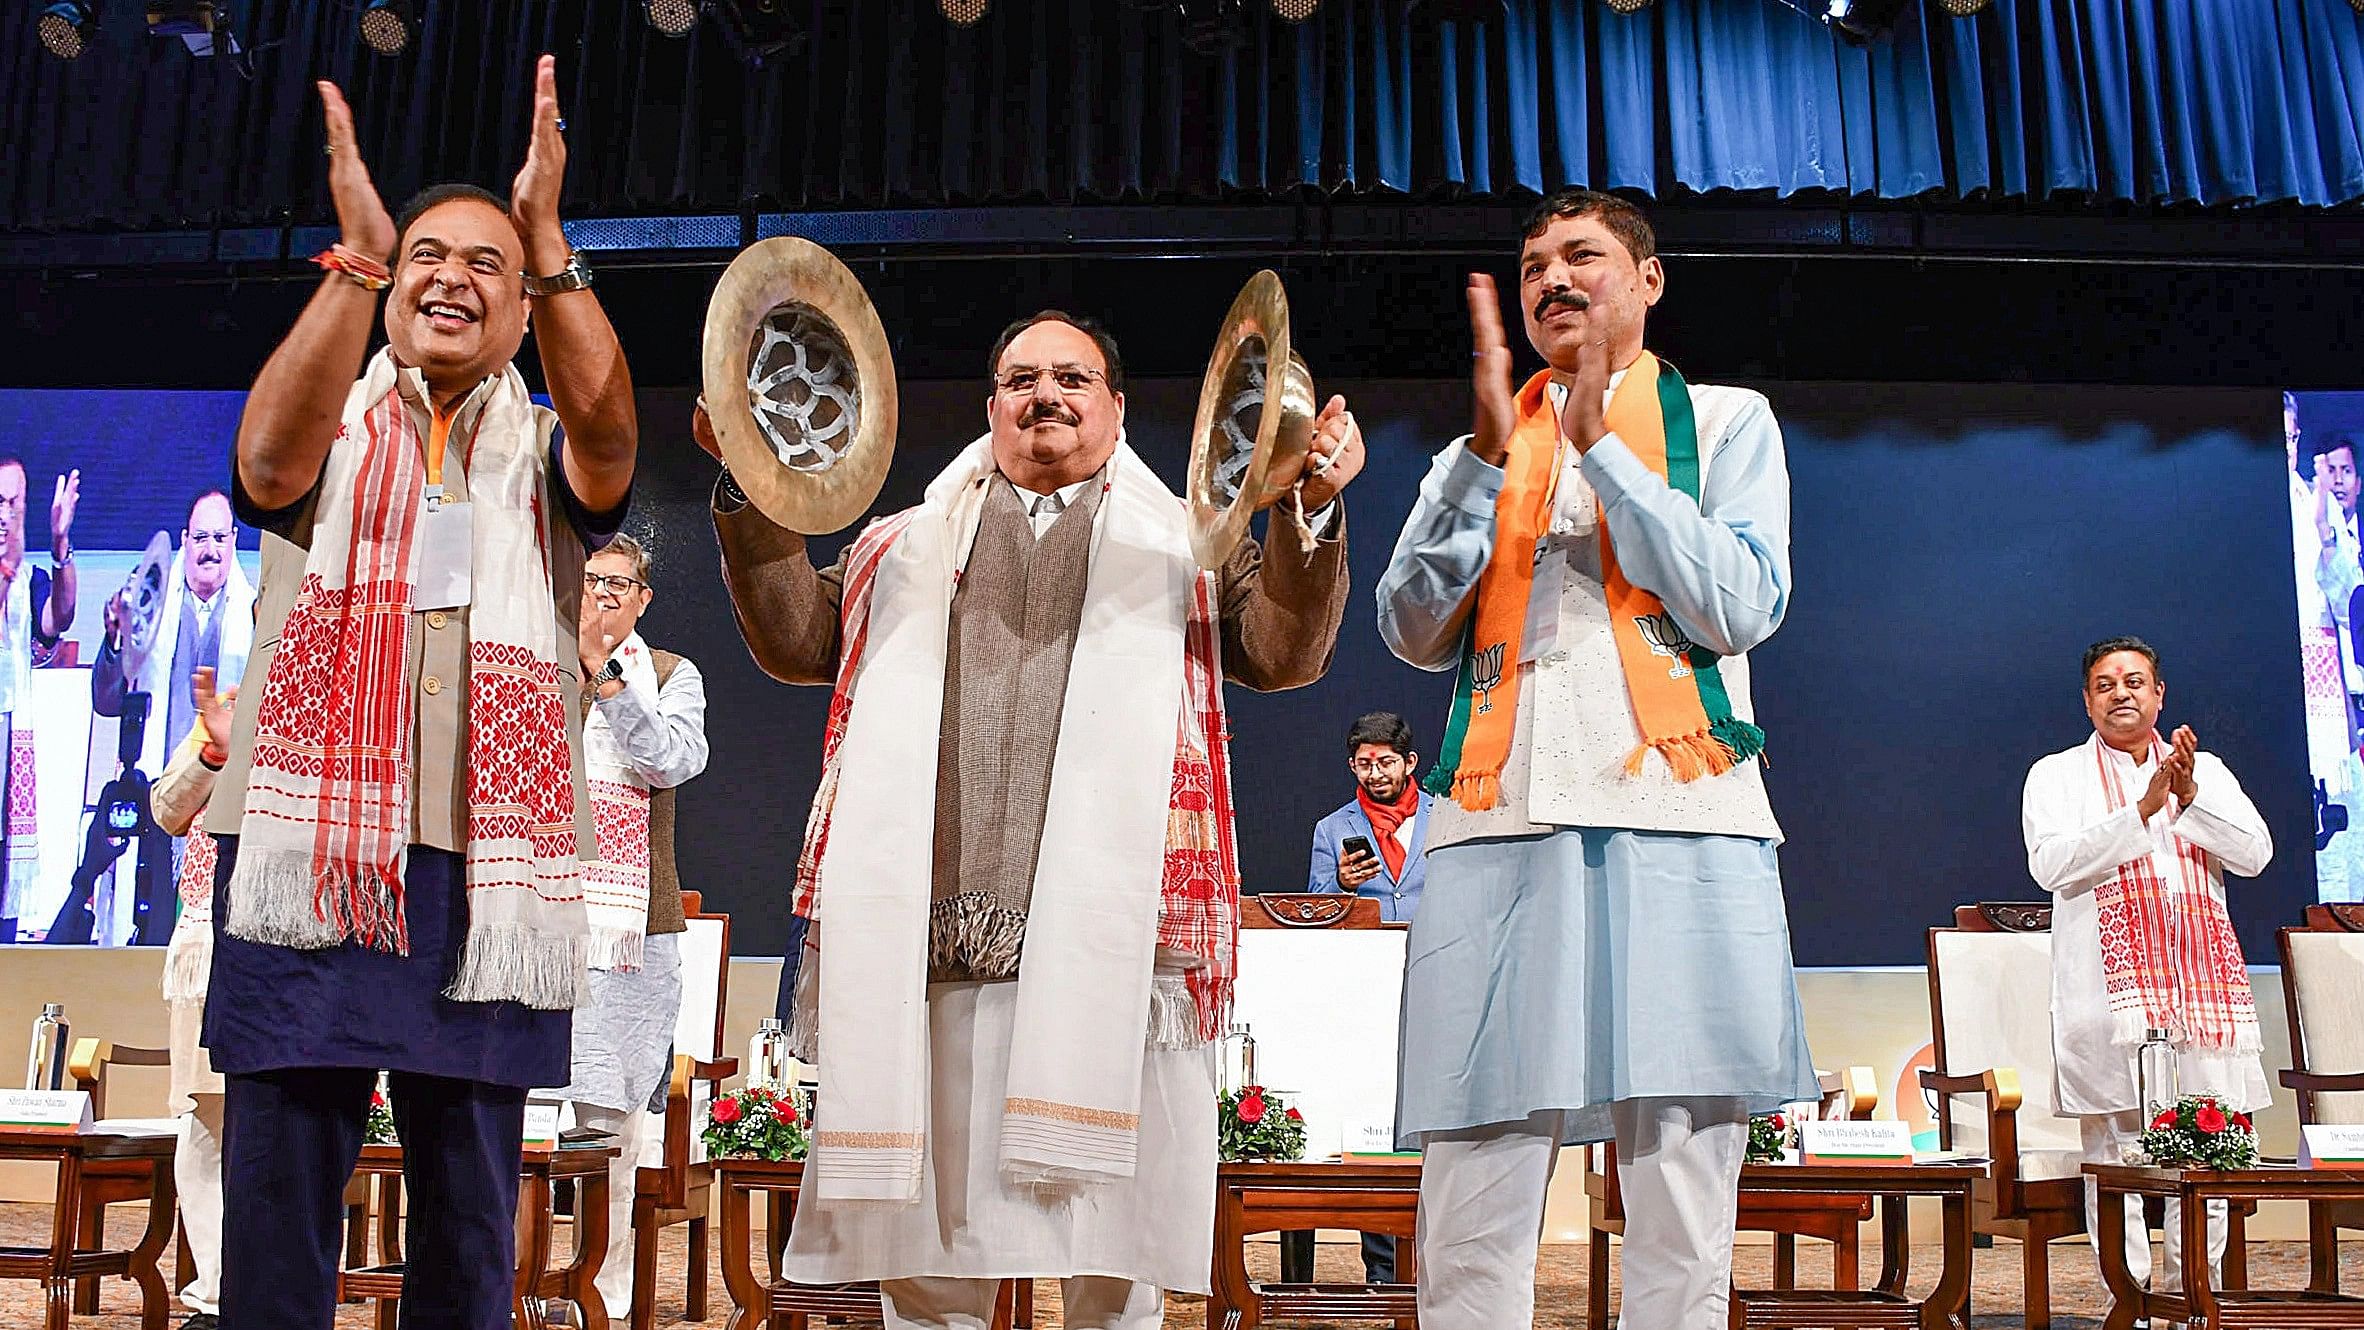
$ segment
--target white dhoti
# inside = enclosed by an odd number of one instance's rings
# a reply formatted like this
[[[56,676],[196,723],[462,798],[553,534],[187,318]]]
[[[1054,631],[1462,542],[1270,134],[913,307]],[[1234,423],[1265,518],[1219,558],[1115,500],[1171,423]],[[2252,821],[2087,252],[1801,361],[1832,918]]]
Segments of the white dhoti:
[[[223,1171],[222,1138],[225,1085],[201,1042],[202,1000],[169,1002],[170,1105],[178,1120],[179,1141],[173,1161],[178,1210],[193,1264],[191,1279],[179,1296],[191,1312],[218,1316],[223,1226]]]
[[[2135,1283],[2163,1293],[2182,1289],[2182,1235],[2180,1202],[2167,1200],[2163,1220],[2164,1264],[2154,1281],[2150,1236],[2140,1196],[2122,1197],[2126,1207],[2125,1254],[2127,1268]],[[2123,1164],[2125,1148],[2135,1144],[2145,1126],[2138,1111],[2077,1117],[2085,1162]],[[2224,1201],[2209,1201],[2206,1232],[2211,1287],[2222,1287],[2219,1277],[2229,1235],[2229,1212]],[[2101,1229],[2099,1221],[2099,1195],[2096,1180],[2087,1177],[2085,1187],[2087,1231],[2098,1258]]]
[[[1746,1105],[1734,1098],[1620,1100],[1610,1106],[1627,1220],[1621,1252],[1624,1294],[1618,1324],[1626,1330],[1691,1330],[1725,1323],[1738,1183],[1747,1137]],[[1418,1224],[1419,1314],[1424,1330],[1491,1330],[1532,1324],[1536,1262],[1546,1191],[1565,1129],[1562,1112],[1544,1110],[1517,1122],[1426,1135]]]
[[[575,1115],[578,1126],[611,1133],[619,1154],[608,1166],[609,1227],[607,1247],[596,1285],[611,1321],[621,1325],[629,1316],[636,1280],[634,1233],[632,1225],[641,1157],[652,1135],[662,1132],[663,1119],[641,1107],[617,1110],[578,1104]]]
[[[174,1177],[179,1215],[193,1264],[189,1283],[180,1293],[182,1303],[193,1314],[219,1315],[223,1226],[223,1094],[216,1092],[197,1095],[193,1109],[178,1116],[179,1137],[174,1158]]]
[[[980,1304],[990,1312],[993,1283],[1003,1279],[1096,1276],[1148,1287],[1120,1295],[1097,1281],[1081,1281],[1069,1294],[1102,1308],[1101,1319],[1069,1325],[1158,1325],[1163,1290],[1205,1293],[1209,1288],[1217,1148],[1214,1059],[1212,1046],[1144,1053],[1138,1164],[1133,1177],[1065,1188],[1011,1182],[999,1169],[999,1143],[1018,987],[1017,983],[934,983],[927,989],[929,1062],[927,1150],[916,1203],[816,1202],[816,1188],[803,1189],[781,1268],[784,1277],[802,1283],[874,1280],[906,1284],[890,1292],[890,1325],[968,1326]],[[816,1105],[816,1122],[829,1120],[826,1084]],[[975,1289],[950,1289],[943,1281],[980,1281]]]

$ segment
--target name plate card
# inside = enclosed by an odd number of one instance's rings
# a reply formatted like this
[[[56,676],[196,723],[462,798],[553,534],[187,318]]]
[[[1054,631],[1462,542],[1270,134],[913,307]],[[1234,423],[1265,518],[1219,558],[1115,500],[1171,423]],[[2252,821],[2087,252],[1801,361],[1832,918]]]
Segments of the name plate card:
[[[560,1105],[556,1103],[544,1103],[529,1101],[525,1109],[523,1147],[530,1150],[550,1150],[556,1148],[560,1132]]]
[[[1396,1153],[1392,1122],[1349,1118],[1344,1123],[1342,1152],[1351,1155],[1390,1155]]]
[[[2364,1169],[2364,1125],[2339,1125],[2317,1124],[2302,1126],[2301,1161],[2303,1167],[2329,1169]]]
[[[0,1129],[68,1134],[89,1132],[93,1125],[93,1113],[88,1091],[0,1090]]]
[[[1899,1121],[1818,1120],[1802,1123],[1802,1151],[1805,1164],[1910,1165],[1913,1161],[1913,1144],[1909,1125]]]

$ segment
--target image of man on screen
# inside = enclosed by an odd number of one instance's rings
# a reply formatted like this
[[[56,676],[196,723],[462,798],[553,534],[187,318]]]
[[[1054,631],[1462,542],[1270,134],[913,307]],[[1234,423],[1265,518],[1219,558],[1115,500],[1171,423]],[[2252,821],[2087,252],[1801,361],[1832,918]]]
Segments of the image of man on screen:
[[[252,641],[255,592],[236,559],[236,528],[228,497],[216,489],[199,495],[188,511],[174,564],[167,576],[154,638],[144,652],[127,650],[125,627],[130,616],[122,590],[108,600],[104,614],[104,633],[91,675],[92,709],[98,715],[119,719],[119,750],[142,778],[157,773],[194,724],[191,681],[197,668],[211,668],[224,687],[239,684]],[[93,908],[97,880],[135,838],[139,845],[131,942],[161,946],[171,935],[175,913],[171,901],[185,838],[172,836],[144,817],[132,836],[102,818],[95,819],[69,896],[48,936],[52,943],[102,942]]]
[[[2359,702],[2364,699],[2364,667],[2359,664],[2355,633],[2357,600],[2364,590],[2364,552],[2357,535],[2356,506],[2360,488],[2357,436],[2348,430],[2322,430],[2312,440],[2301,436],[2294,401],[2284,420],[2306,499],[2294,512],[2309,761],[2313,777],[2320,783],[2327,836],[2317,858],[2318,891],[2326,899],[2358,898],[2355,832],[2347,830],[2364,819],[2364,764],[2358,757]]]
[[[56,479],[50,513],[51,567],[25,566],[28,475],[21,460],[0,457],[0,734],[5,734],[4,761],[0,761],[0,835],[6,838],[0,863],[0,944],[16,941],[21,911],[40,868],[35,821],[33,733],[29,724],[18,724],[20,704],[28,701],[31,669],[47,660],[73,622],[77,591],[70,532],[79,492],[78,469]]]

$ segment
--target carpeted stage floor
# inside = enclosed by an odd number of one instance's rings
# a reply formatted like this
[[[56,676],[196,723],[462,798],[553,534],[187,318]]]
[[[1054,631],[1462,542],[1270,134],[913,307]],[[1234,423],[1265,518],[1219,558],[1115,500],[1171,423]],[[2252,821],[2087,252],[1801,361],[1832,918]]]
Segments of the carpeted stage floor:
[[[1536,1326],[1562,1330],[1584,1327],[1584,1250],[1579,1245],[1542,1248]],[[2019,1326],[2019,1251],[2015,1244],[2004,1242],[1977,1253],[1973,1306],[1977,1330]],[[2093,1265],[2078,1249],[2061,1243],[2053,1257],[2055,1326],[2063,1330],[2094,1330],[2106,1309]],[[2259,1243],[2250,1252],[2251,1283],[2258,1287],[2295,1286],[2304,1283],[2305,1252],[2297,1243]],[[686,1229],[670,1229],[661,1256],[658,1325],[683,1324]],[[48,1206],[0,1203],[0,1246],[38,1246],[48,1241]],[[41,1322],[39,1286],[27,1281],[0,1281],[0,1330],[35,1330]],[[119,1279],[105,1285],[99,1316],[74,1319],[76,1330],[137,1330],[136,1295]],[[1745,1245],[1738,1252],[1736,1274],[1745,1287],[1770,1283],[1771,1248]],[[1325,1279],[1351,1279],[1359,1276],[1359,1263],[1351,1246],[1322,1246],[1316,1276]],[[1810,1242],[1800,1243],[1800,1284],[1828,1287],[1828,1248]],[[1168,1302],[1167,1325],[1197,1328],[1205,1322],[1199,1299],[1176,1297]],[[2364,1292],[2364,1245],[2350,1242],[2344,1250],[2343,1288]],[[1037,1285],[1038,1326],[1059,1326],[1056,1283]],[[1935,1280],[1936,1248],[1923,1246],[1914,1251],[1915,1289],[1925,1288]],[[727,1319],[727,1300],[717,1272],[710,1277],[708,1325],[719,1329]],[[110,1225],[110,1240],[123,1246],[136,1239],[137,1214],[126,1208]],[[363,1330],[372,1324],[367,1307],[343,1308],[338,1320],[339,1329]],[[1251,1272],[1273,1278],[1275,1257],[1270,1246],[1251,1249]],[[1865,1251],[1864,1278],[1876,1276],[1877,1254]],[[569,1238],[562,1228],[558,1241],[563,1251]]]

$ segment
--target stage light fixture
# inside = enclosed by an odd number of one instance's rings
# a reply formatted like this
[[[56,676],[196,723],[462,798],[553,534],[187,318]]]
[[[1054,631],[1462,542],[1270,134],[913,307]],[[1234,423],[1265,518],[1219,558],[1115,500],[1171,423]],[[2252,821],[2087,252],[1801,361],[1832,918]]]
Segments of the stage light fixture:
[[[379,54],[390,56],[400,54],[411,42],[416,26],[406,0],[367,0],[359,18],[359,32],[366,45]]]
[[[674,37],[686,36],[697,23],[699,13],[696,0],[644,0],[644,10],[648,23],[663,35]]]
[[[1825,22],[1850,44],[1862,45],[1888,34],[1904,11],[1906,0],[1829,0],[1824,15]]]
[[[941,15],[956,27],[967,28],[972,27],[984,18],[990,9],[990,0],[937,0]]]
[[[1270,6],[1274,15],[1281,20],[1293,24],[1300,24],[1310,20],[1320,7],[1321,0],[1270,0]]]
[[[2359,14],[2364,14],[2364,0],[2348,0],[2352,9]]]
[[[1618,15],[1632,15],[1648,7],[1654,0],[1604,0],[1605,6]]]
[[[1939,0],[1940,7],[1950,16],[1958,18],[1974,16],[1990,7],[1991,0]]]
[[[97,11],[95,0],[59,0],[44,7],[37,21],[37,34],[44,47],[52,54],[63,59],[77,59],[96,35]]]

